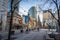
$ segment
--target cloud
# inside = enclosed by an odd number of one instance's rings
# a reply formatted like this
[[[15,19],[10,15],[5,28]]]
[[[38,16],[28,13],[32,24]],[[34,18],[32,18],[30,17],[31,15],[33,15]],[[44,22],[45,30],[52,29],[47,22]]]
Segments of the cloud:
[[[28,14],[27,11],[23,10],[24,9],[19,8],[19,14],[22,15],[27,15]]]

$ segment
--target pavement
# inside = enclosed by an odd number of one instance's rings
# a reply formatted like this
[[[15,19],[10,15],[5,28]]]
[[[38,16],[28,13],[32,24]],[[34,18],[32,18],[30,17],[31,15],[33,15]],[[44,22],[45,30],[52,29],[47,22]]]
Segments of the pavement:
[[[23,36],[19,37],[16,39],[14,40],[45,40],[45,34],[47,34],[43,31],[32,31],[34,32],[30,32],[30,33]]]
[[[45,36],[48,34],[45,33],[49,30],[43,29],[38,30],[40,31],[34,30],[35,31],[30,31],[22,33],[21,34],[19,30],[15,31],[15,34],[13,35],[11,35],[11,40],[45,40]],[[9,33],[5,32],[3,33],[2,31],[0,34],[2,33],[3,37],[2,39],[4,40],[7,39],[8,36],[6,35]],[[3,36],[3,34],[4,34],[4,35]]]

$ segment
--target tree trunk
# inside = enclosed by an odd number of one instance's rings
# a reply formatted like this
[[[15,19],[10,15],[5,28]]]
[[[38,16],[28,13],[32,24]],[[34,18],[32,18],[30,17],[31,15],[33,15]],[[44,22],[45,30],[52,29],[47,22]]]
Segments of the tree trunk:
[[[57,9],[58,15],[58,32],[60,32],[60,18],[59,9]]]

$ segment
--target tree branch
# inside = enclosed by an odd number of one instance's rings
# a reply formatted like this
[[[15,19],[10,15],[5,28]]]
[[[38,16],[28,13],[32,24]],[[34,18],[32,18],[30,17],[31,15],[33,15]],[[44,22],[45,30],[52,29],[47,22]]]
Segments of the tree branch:
[[[53,15],[51,11],[48,10],[48,13],[49,11],[53,18],[54,17],[58,22],[58,19]]]
[[[58,11],[58,7],[57,0],[56,1],[52,0],[55,4],[57,8]]]
[[[14,9],[14,12],[17,7],[16,5],[20,4],[18,3],[22,1],[23,0],[21,0],[19,1],[15,4],[13,4],[15,5],[11,8]],[[10,9],[9,14],[11,11]]]
[[[15,6],[21,2],[23,0],[18,1],[16,4],[13,5]]]
[[[57,4],[57,1],[51,0],[56,4]]]
[[[44,7],[45,5],[45,4],[49,3],[49,0],[46,0],[43,5]]]

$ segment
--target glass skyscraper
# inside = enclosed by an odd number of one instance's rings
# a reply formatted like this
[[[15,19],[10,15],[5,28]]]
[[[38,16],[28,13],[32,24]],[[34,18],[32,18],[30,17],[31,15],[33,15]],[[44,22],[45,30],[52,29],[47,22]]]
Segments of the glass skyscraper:
[[[37,12],[35,7],[31,7],[28,12],[28,13],[33,19],[34,17],[36,21],[37,19]]]

